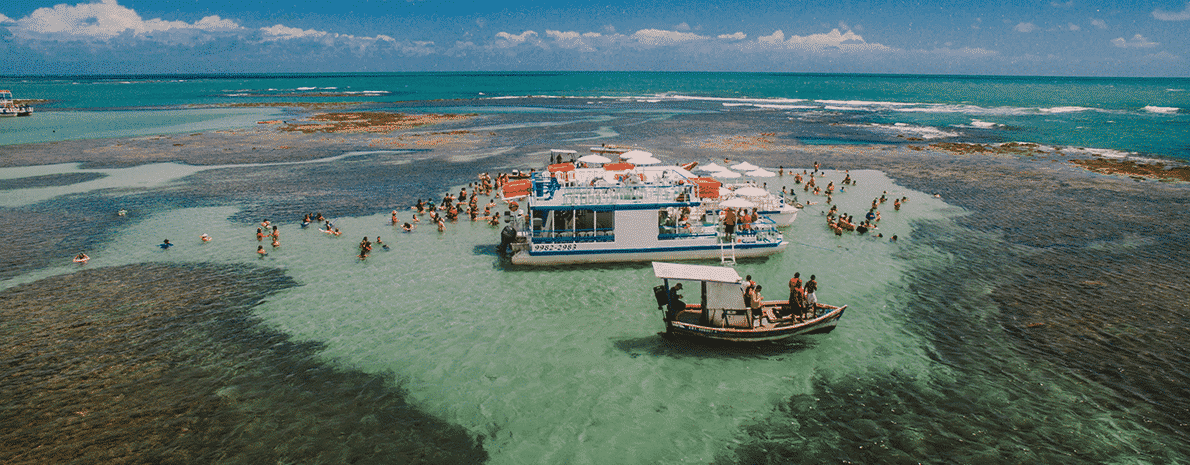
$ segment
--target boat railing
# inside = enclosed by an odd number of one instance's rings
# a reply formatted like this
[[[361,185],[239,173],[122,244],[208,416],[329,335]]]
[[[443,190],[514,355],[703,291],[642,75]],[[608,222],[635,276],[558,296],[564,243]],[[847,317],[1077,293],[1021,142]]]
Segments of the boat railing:
[[[557,202],[563,205],[584,205],[638,203],[695,202],[694,184],[651,183],[625,183],[609,185],[564,185],[555,179],[538,176],[533,179],[532,195],[535,201],[544,202]]]

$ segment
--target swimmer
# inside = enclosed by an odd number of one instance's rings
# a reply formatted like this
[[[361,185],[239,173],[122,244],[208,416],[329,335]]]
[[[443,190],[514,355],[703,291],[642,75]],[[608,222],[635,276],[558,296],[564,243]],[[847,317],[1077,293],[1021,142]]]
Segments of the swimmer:
[[[268,253],[263,247],[263,245],[259,245],[257,250],[256,252],[258,255],[258,257],[263,259]]]
[[[120,209],[117,213],[117,215],[122,217],[127,215],[127,210],[124,209]]]
[[[89,260],[89,256],[82,252],[79,253],[79,254],[74,257],[73,261],[77,263],[84,264]]]
[[[212,239],[209,235],[204,233],[204,234],[201,235],[200,238],[202,242],[208,242]]]
[[[390,250],[389,246],[381,241],[381,240],[380,236],[377,236],[376,241],[375,243],[380,246],[383,250]]]
[[[168,239],[164,239],[163,243],[158,246],[163,249],[167,249],[173,246],[173,245]]]
[[[271,246],[274,248],[281,246],[278,240],[279,239],[274,238],[271,243]]]
[[[262,241],[264,236],[262,229],[263,228],[258,228],[256,234],[256,236],[258,241]]]
[[[399,223],[399,220],[397,216],[397,212],[398,211],[394,210],[391,213],[391,224],[395,226]]]
[[[402,225],[402,227],[403,231],[407,233],[412,231],[413,227],[410,223],[406,222]]]
[[[440,216],[437,221],[438,231],[441,232],[445,231],[445,227],[443,219]]]

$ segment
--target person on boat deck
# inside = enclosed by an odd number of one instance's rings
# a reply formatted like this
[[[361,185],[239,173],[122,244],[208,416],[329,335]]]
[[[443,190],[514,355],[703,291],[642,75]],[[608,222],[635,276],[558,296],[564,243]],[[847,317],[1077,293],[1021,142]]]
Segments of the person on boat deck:
[[[800,272],[796,272],[789,282],[790,295],[789,296],[789,314],[800,314],[802,309],[804,308],[804,292],[800,278]]]
[[[762,290],[762,286],[756,285],[750,288],[747,300],[753,316],[754,321],[759,321],[760,316],[768,316],[771,322],[776,318],[771,316],[769,312],[765,312],[763,308],[763,297],[760,292]]]
[[[816,316],[817,299],[816,294],[817,284],[815,275],[811,275],[809,281],[806,282],[804,290],[805,290],[808,310],[810,318]]]
[[[671,319],[675,317],[686,308],[686,303],[680,299],[684,298],[678,293],[683,287],[682,283],[677,283],[670,289],[669,296],[669,307]]]
[[[736,222],[735,210],[729,207],[725,210],[723,215],[724,221],[726,239],[730,242],[733,238]]]
[[[751,275],[746,275],[745,279],[741,284],[743,296],[744,298],[745,306],[751,308],[751,304],[752,290],[756,287],[756,283],[753,280]]]

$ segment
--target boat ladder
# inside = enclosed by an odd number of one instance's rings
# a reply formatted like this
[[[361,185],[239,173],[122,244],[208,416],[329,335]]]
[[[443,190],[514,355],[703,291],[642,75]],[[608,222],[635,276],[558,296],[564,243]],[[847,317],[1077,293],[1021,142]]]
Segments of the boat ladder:
[[[733,239],[727,243],[720,243],[721,260],[721,264],[725,266],[730,266],[734,267],[736,263],[735,248],[735,243]]]

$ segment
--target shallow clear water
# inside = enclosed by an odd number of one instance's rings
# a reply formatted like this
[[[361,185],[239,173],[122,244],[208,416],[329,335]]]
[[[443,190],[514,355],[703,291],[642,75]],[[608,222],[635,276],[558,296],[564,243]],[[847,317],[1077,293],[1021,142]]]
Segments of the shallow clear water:
[[[898,278],[910,263],[895,257],[906,247],[914,248],[911,221],[941,222],[963,212],[925,194],[900,188],[876,171],[851,172],[859,185],[836,197],[842,211],[861,212],[881,192],[913,199],[897,213],[887,203],[879,231],[900,241],[850,235],[835,238],[823,225],[823,204],[808,207],[786,234],[792,244],[785,253],[763,260],[741,262],[740,273],[753,275],[768,299],[783,299],[791,273],[817,274],[822,302],[851,305],[838,330],[828,335],[807,337],[791,347],[722,351],[660,338],[662,324],[650,291],[656,281],[648,264],[546,269],[503,269],[491,252],[498,230],[481,223],[459,222],[441,233],[424,225],[413,233],[402,233],[388,224],[388,215],[333,219],[345,233],[338,238],[282,222],[280,246],[263,259],[256,258],[254,228],[228,222],[233,208],[182,209],[153,215],[120,235],[108,245],[91,252],[91,267],[150,261],[258,263],[282,268],[301,285],[275,294],[255,310],[270,324],[301,339],[326,343],[322,356],[331,364],[372,373],[397,373],[415,405],[482,436],[493,463],[649,463],[712,460],[741,439],[743,426],[770,413],[782,399],[809,393],[816,378],[846,378],[858,368],[887,367],[925,377],[945,376],[946,368],[932,364],[896,303],[903,290]],[[393,250],[377,250],[363,262],[355,258],[356,245],[362,236],[381,237]],[[177,245],[167,251],[154,246],[166,237]],[[827,179],[840,182],[844,174],[829,171]],[[204,233],[215,238],[206,244],[197,239]],[[46,273],[68,271],[78,267],[66,266]]]

